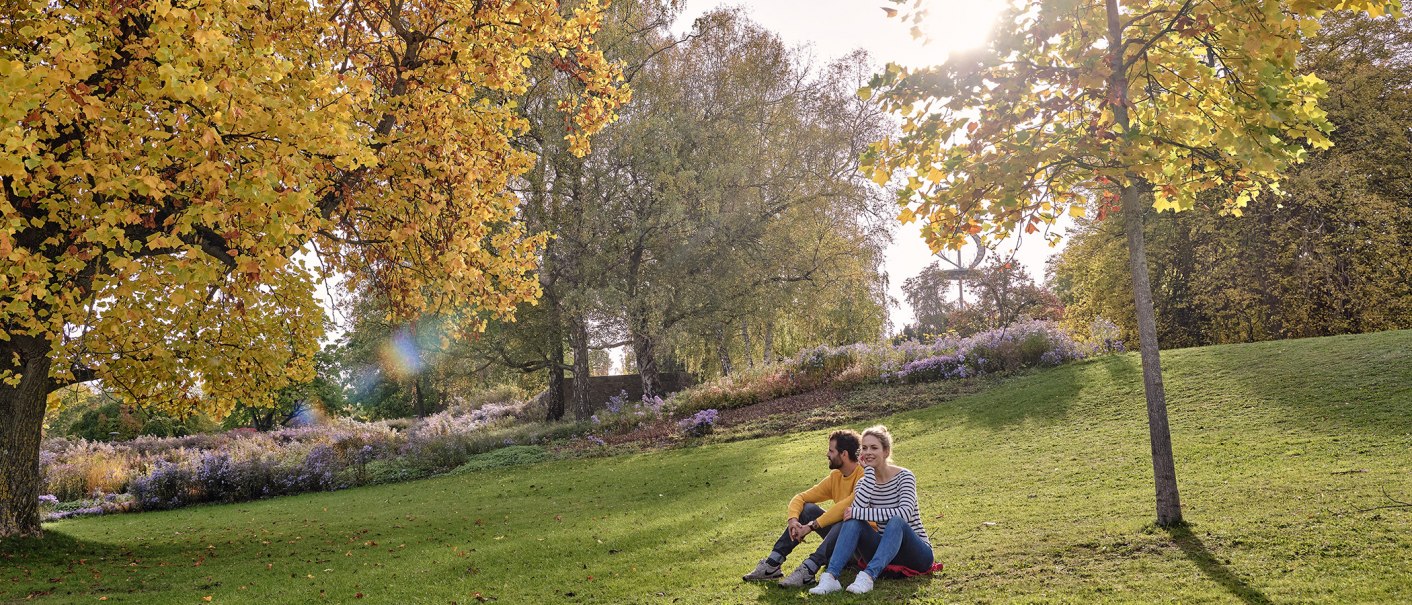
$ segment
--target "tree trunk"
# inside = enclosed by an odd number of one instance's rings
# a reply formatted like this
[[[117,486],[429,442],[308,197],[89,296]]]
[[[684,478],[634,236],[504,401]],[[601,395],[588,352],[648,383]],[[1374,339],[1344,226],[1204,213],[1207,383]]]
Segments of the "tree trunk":
[[[731,372],[731,362],[724,323],[716,327],[715,333],[718,356],[721,368],[721,376],[729,376]]]
[[[776,361],[774,357],[773,344],[773,321],[767,321],[764,328],[763,341],[762,363],[766,365],[770,364]]]
[[[571,317],[568,322],[570,327],[570,340],[573,351],[573,361],[572,365],[574,374],[572,400],[572,407],[576,421],[588,421],[594,412],[588,398],[588,388],[590,375],[588,355],[589,351],[589,340],[586,321],[579,317]]]
[[[633,351],[645,397],[660,395],[662,390],[660,371],[656,358],[655,344],[652,338],[641,329],[634,329],[632,335]]]
[[[415,415],[419,418],[424,418],[434,413],[436,405],[434,390],[431,386],[431,381],[429,376],[430,368],[423,363],[419,372],[413,378]]]
[[[9,342],[0,343],[0,367],[21,373],[22,377],[18,385],[12,386],[0,383],[0,539],[19,537],[37,537],[41,535],[38,501],[40,486],[39,456],[43,421],[49,389],[50,345],[30,337],[12,336]]]
[[[1129,175],[1128,181],[1120,188],[1122,211],[1130,258],[1130,271],[1132,276],[1144,383],[1149,422],[1149,429],[1156,495],[1157,525],[1167,527],[1179,525],[1183,522],[1176,479],[1173,451],[1168,423],[1153,303],[1145,247],[1143,224],[1145,212],[1150,206],[1151,185],[1142,179]],[[1128,109],[1128,79],[1126,75],[1122,19],[1117,0],[1105,0],[1111,70],[1108,85],[1115,122],[1125,134],[1130,128]]]
[[[632,250],[629,256],[627,284],[629,330],[633,345],[633,350],[645,398],[658,395],[662,392],[660,371],[647,305],[640,297],[642,263],[645,250],[640,245]]]
[[[1156,327],[1155,314],[1145,250],[1143,226],[1146,192],[1139,184],[1130,184],[1122,190],[1124,222],[1130,257],[1130,266],[1133,282],[1143,375],[1148,415],[1152,460],[1154,471],[1158,525],[1166,527],[1181,524],[1183,520],[1176,477],[1173,450],[1169,428]]]
[[[747,368],[754,368],[754,360],[752,350],[752,343],[750,338],[750,334],[747,321],[743,319],[741,321],[740,331],[743,344],[744,360]]]

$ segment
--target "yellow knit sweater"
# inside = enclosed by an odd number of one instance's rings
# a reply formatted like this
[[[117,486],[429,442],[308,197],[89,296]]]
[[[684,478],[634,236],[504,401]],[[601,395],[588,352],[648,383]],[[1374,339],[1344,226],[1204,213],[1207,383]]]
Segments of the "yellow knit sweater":
[[[851,475],[845,477],[840,470],[834,469],[826,477],[813,487],[794,496],[788,504],[788,518],[797,518],[806,503],[815,503],[831,501],[835,504],[816,520],[821,528],[842,521],[844,511],[851,505],[856,484],[864,475],[862,465],[856,465]]]

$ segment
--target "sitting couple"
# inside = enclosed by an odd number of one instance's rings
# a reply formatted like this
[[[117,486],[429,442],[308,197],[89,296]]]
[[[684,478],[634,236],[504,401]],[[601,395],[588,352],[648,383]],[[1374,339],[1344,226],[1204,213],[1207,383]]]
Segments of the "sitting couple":
[[[855,556],[868,562],[847,589],[854,593],[865,593],[872,589],[874,582],[885,570],[907,576],[929,573],[941,567],[934,564],[933,551],[919,515],[915,476],[908,470],[891,463],[892,438],[886,427],[879,425],[865,430],[861,436],[851,430],[836,431],[829,436],[828,456],[831,473],[814,487],[797,495],[789,502],[787,528],[768,555],[743,580],[767,580],[781,577],[781,567],[789,553],[810,533],[817,532],[825,538],[814,552],[779,584],[788,587],[801,587],[813,580],[820,567],[828,565],[811,594],[827,594],[843,589],[838,578],[843,569]],[[831,500],[835,505],[825,512],[817,503]]]

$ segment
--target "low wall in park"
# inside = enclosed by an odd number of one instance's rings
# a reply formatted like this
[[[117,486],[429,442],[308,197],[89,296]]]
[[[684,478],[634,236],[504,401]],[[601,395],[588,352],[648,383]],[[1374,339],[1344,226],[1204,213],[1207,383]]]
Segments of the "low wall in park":
[[[626,391],[629,401],[640,401],[643,395],[640,375],[635,374],[630,375],[594,376],[588,378],[588,400],[595,410],[602,409],[609,398]],[[664,373],[660,375],[662,391],[659,395],[663,397],[681,390],[693,384],[690,375],[683,373]],[[565,398],[572,398],[574,378],[565,378]]]

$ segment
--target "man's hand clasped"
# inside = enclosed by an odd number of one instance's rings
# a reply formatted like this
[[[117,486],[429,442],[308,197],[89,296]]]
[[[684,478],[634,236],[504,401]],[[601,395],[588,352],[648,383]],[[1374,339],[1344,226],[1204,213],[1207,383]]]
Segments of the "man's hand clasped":
[[[799,523],[797,519],[791,518],[789,521],[788,531],[791,539],[796,542],[802,541],[813,529],[808,525]]]

